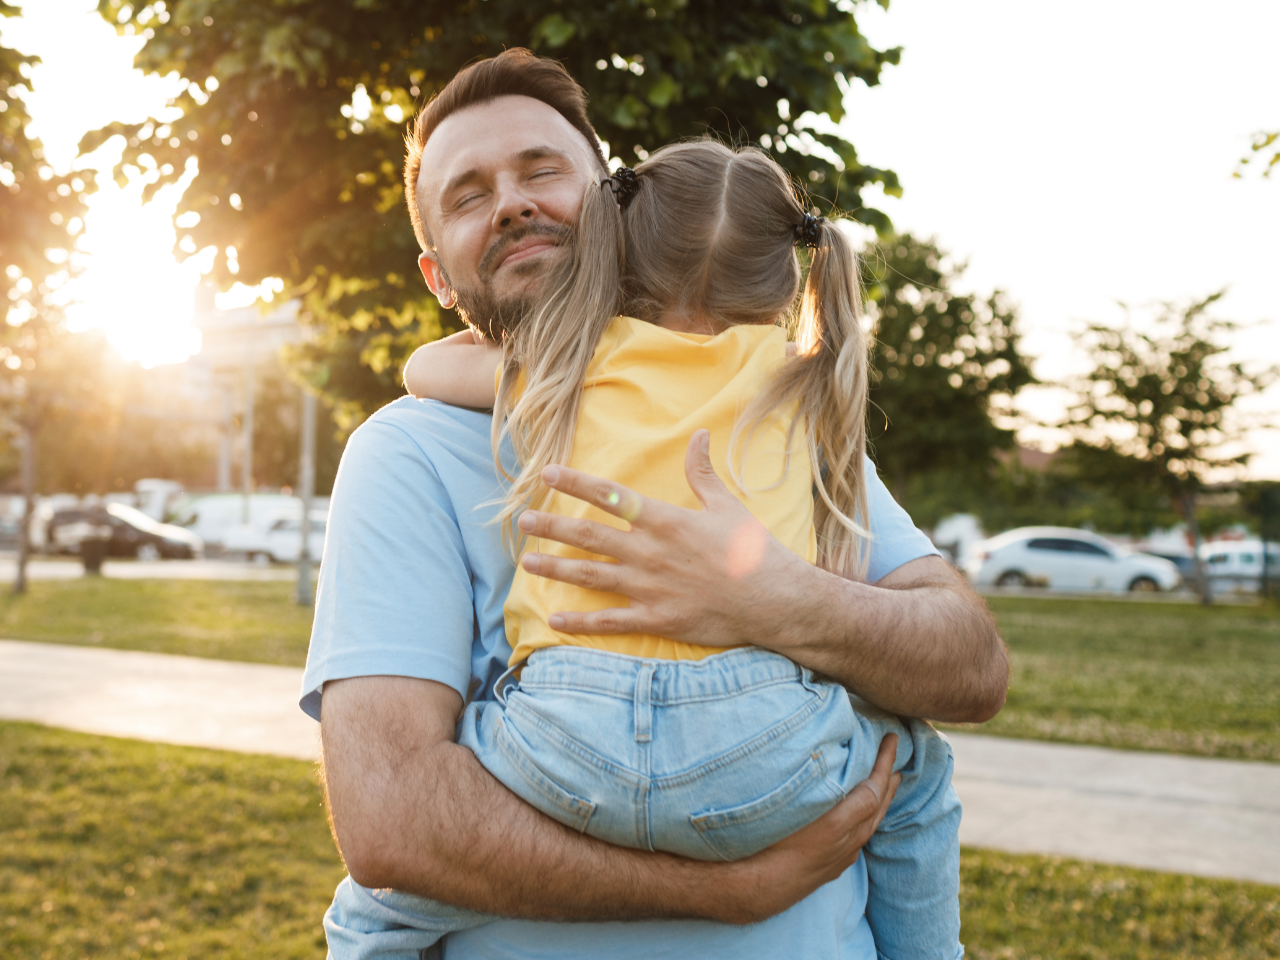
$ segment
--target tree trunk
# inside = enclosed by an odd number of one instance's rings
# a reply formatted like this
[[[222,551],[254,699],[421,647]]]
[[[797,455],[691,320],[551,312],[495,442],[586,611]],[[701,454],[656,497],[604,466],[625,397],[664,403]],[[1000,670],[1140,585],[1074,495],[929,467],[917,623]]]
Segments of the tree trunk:
[[[12,590],[13,594],[25,594],[27,590],[27,564],[30,551],[30,531],[35,509],[35,486],[36,432],[28,426],[24,425],[21,431],[22,441],[21,480],[24,503],[23,516],[19,530],[17,568]]]
[[[1196,577],[1202,603],[1206,605],[1212,604],[1213,600],[1212,586],[1204,568],[1201,556],[1201,548],[1202,542],[1196,510],[1195,493],[1185,491],[1182,495],[1182,502],[1184,517],[1192,534],[1194,554],[1194,564]]]

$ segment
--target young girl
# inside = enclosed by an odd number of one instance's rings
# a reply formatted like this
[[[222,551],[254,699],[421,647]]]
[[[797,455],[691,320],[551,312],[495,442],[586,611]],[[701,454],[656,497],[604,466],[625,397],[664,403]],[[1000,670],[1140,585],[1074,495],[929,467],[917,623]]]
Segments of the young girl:
[[[493,411],[493,446],[508,433],[520,466],[497,518],[515,553],[514,516],[529,507],[625,527],[623,520],[546,488],[540,474],[552,462],[610,478],[644,495],[697,509],[683,472],[686,445],[697,428],[709,429],[709,452],[734,491],[763,527],[802,557],[849,578],[864,572],[866,354],[855,255],[836,226],[806,213],[786,173],[762,152],[706,140],[664,147],[641,165],[588,188],[570,254],[544,305],[497,346],[465,332],[421,348],[406,368],[406,384],[414,395]],[[512,665],[494,699],[467,706],[458,737],[503,784],[545,814],[611,843],[705,859],[739,860],[816,820],[868,776],[882,737],[896,732],[902,784],[879,830],[864,848],[870,881],[866,914],[880,955],[895,960],[954,960],[964,952],[958,941],[958,801],[950,785],[951,749],[927,724],[884,715],[780,655],[754,647],[706,647],[652,635],[562,635],[547,623],[554,612],[625,606],[627,599],[533,576],[518,568],[504,611]],[[414,957],[441,936],[492,918],[393,891],[372,891],[344,883],[326,919],[332,957]],[[793,359],[779,321],[792,313],[801,278],[796,242],[813,248],[812,262],[799,313]],[[752,561],[750,536],[726,564],[745,571]],[[548,542],[538,549],[568,557],[590,555]]]

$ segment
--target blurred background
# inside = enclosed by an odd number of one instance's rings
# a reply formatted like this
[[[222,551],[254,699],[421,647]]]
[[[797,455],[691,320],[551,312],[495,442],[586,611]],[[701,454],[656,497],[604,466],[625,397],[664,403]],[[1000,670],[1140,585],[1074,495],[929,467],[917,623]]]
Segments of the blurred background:
[[[316,725],[296,709],[332,484],[346,439],[376,409],[402,395],[400,367],[415,347],[461,327],[421,283],[401,181],[404,133],[416,110],[468,62],[520,44],[561,60],[590,93],[590,112],[614,165],[635,163],[669,140],[708,133],[767,149],[860,243],[874,367],[869,450],[888,488],[988,599],[1014,670],[1004,710],[977,731],[949,727],[962,801],[962,938],[976,960],[1280,957],[1280,494],[1280,78],[1275,71],[1280,6],[1270,0],[1082,0],[1068,5],[992,0],[450,0],[0,0],[0,616],[0,956],[323,957],[320,918],[345,870],[328,833],[315,771]]]
[[[286,500],[305,482],[327,495],[346,436],[373,410],[400,394],[399,369],[413,348],[461,325],[419,282],[400,181],[402,135],[416,108],[468,60],[519,43],[563,60],[591,94],[592,115],[616,163],[632,163],[669,139],[708,132],[761,145],[787,166],[822,210],[847,215],[864,244],[869,320],[876,330],[872,455],[893,492],[956,562],[976,575],[982,537],[1033,524],[1097,532],[1117,546],[1165,555],[1192,578],[1197,539],[1251,541],[1270,534],[1280,468],[1280,436],[1275,432],[1280,189],[1272,172],[1277,92],[1269,45],[1280,25],[1274,4],[1085,3],[1066,8],[1011,3],[773,4],[726,17],[718,5],[621,3],[616,10],[499,3],[437,11],[414,4],[277,6],[230,0],[173,4],[46,0],[4,10],[4,283],[9,303],[2,350],[6,432],[0,440],[1,534],[17,550],[25,513],[33,552],[77,552],[85,511],[120,503],[197,533],[204,554],[294,559],[299,549],[259,550],[274,524],[312,512]],[[1267,553],[1254,543],[1252,568],[1233,559],[1224,586],[1257,589],[1267,577]],[[177,545],[116,531],[110,553],[187,556]],[[1056,586],[1045,570],[987,570]],[[318,410],[313,441],[302,436],[308,396]]]

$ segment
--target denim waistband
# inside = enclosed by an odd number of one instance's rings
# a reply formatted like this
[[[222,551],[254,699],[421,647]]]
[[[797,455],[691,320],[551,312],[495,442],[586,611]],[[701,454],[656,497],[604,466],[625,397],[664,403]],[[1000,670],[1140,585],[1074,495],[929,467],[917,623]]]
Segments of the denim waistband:
[[[673,660],[641,658],[589,648],[564,645],[535,650],[524,664],[519,681],[521,689],[532,691],[559,689],[598,693],[632,700],[643,687],[649,701],[656,705],[722,698],[760,687],[781,683],[800,682],[808,686],[818,686],[811,672],[780,655],[757,647],[740,647],[699,660]]]

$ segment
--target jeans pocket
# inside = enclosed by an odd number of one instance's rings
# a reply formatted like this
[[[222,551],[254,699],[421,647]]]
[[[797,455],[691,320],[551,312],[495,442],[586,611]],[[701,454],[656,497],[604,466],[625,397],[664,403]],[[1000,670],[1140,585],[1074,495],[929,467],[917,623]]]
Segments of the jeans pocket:
[[[585,832],[589,823],[597,808],[597,803],[576,795],[553,779],[529,756],[505,717],[495,734],[495,742],[508,770],[519,778],[519,782],[511,782],[511,776],[504,776],[505,771],[491,771],[511,790],[540,811],[579,832]]]
[[[707,811],[689,817],[693,826],[716,855],[725,860],[737,860],[749,856],[782,839],[816,819],[837,803],[841,796],[827,781],[826,763],[821,752],[814,752],[796,773],[775,789],[755,800],[725,809]]]

